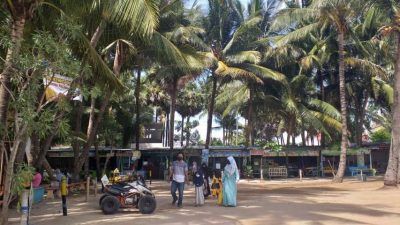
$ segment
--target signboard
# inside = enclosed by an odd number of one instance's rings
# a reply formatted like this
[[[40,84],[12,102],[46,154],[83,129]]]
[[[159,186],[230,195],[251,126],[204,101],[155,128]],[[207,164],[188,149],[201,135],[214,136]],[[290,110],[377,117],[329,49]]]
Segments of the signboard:
[[[262,150],[251,150],[250,153],[253,156],[273,157],[285,157],[287,153],[289,157],[306,156],[315,157],[319,156],[319,155],[318,151],[308,150],[297,150],[299,151],[293,150],[287,152],[285,151],[280,151]]]
[[[131,151],[125,151],[123,152],[117,152],[116,151],[115,156],[120,157],[131,157],[133,156],[133,152]]]
[[[66,95],[70,89],[70,85],[73,80],[73,79],[68,77],[57,74],[52,75],[44,77],[43,80],[44,86],[46,87],[45,94],[47,100],[53,99],[58,97],[60,95]],[[82,101],[82,95],[80,95],[78,88],[76,91],[77,93],[73,99],[73,100]]]
[[[48,152],[47,155],[49,157],[62,157],[69,158],[74,157],[74,155],[72,151],[68,152]]]
[[[202,163],[206,163],[208,166],[208,161],[210,156],[209,155],[209,149],[202,149],[202,153],[201,157],[202,159]]]
[[[139,151],[134,150],[133,152],[132,150],[132,160],[136,160],[140,158],[141,156],[141,152]]]
[[[210,157],[227,157],[231,156],[236,157],[246,157],[250,156],[250,152],[248,151],[235,150],[231,150],[225,151],[227,150],[222,150],[218,151],[214,150],[210,152]]]
[[[263,156],[264,154],[264,150],[256,150],[254,149],[250,151],[250,154],[253,156]]]

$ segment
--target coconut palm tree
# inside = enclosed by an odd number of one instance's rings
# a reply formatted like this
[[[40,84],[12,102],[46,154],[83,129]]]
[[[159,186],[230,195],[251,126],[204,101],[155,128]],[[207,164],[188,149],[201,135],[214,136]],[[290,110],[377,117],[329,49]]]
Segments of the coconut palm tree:
[[[191,80],[202,73],[205,65],[205,56],[199,51],[205,51],[209,48],[203,42],[201,38],[205,31],[202,29],[192,25],[189,20],[185,17],[185,10],[182,2],[178,1],[174,1],[169,3],[162,3],[160,14],[160,25],[153,37],[151,41],[152,45],[147,53],[157,59],[157,63],[152,67],[153,74],[158,83],[163,86],[170,96],[169,129],[168,140],[170,149],[173,149],[176,104],[178,90],[182,88]],[[166,54],[170,57],[165,57]]]
[[[190,131],[189,126],[190,128],[190,117],[196,116],[198,114],[204,109],[204,95],[199,86],[194,82],[190,82],[192,83],[187,84],[185,88],[181,90],[178,94],[177,101],[177,112],[181,115],[182,119],[180,124],[181,136],[181,144],[183,147],[183,142],[186,138],[186,147],[189,143],[189,139]],[[184,132],[186,129],[186,137],[184,138]]]
[[[283,84],[287,81],[284,75],[280,73],[263,66],[258,65],[261,61],[262,54],[258,50],[260,40],[263,36],[265,32],[261,29],[265,19],[259,10],[251,13],[248,19],[241,24],[232,34],[232,37],[223,49],[219,50],[218,46],[213,47],[213,55],[218,62],[218,66],[214,72],[215,77],[219,77],[223,83],[233,80],[240,80],[246,88],[248,95],[248,107],[247,116],[248,122],[246,136],[248,145],[254,145],[254,133],[253,124],[254,116],[253,101],[257,85],[263,84],[264,80],[273,80]]]
[[[237,0],[230,0],[226,1],[216,0],[208,0],[209,8],[209,12],[204,26],[208,32],[207,33],[206,41],[211,47],[213,56],[217,58],[221,55],[221,52],[232,38],[233,33],[244,20],[243,13],[243,9],[241,3]],[[208,149],[211,141],[212,124],[215,104],[215,100],[217,95],[218,78],[215,72],[217,65],[213,64],[210,69],[211,77],[210,75],[209,82],[211,87],[210,96],[208,102],[207,131],[205,144],[205,148]]]
[[[340,0],[336,1],[322,0],[315,0],[306,8],[292,8],[281,11],[279,15],[272,26],[273,29],[286,27],[291,26],[297,26],[298,28],[288,34],[279,41],[283,44],[288,42],[301,39],[306,36],[308,36],[310,32],[323,28],[332,28],[336,33],[338,48],[338,62],[340,106],[342,116],[341,145],[341,152],[338,172],[334,178],[334,182],[342,182],[346,165],[346,156],[348,141],[347,114],[347,103],[345,83],[345,50],[344,48],[346,39],[350,37],[355,38],[351,29],[349,29],[354,22],[358,15],[364,11],[365,4],[356,0],[352,1]]]
[[[398,1],[390,0],[380,0],[376,1],[371,1],[373,5],[371,6],[376,8],[378,14],[385,15],[386,21],[382,21],[382,26],[377,36],[377,40],[386,38],[393,34],[396,44],[394,49],[396,52],[394,57],[396,62],[394,71],[394,97],[392,109],[392,133],[390,153],[389,158],[388,165],[385,176],[384,181],[385,186],[397,186],[400,182],[400,140],[397,138],[400,134],[400,97],[398,94],[398,90],[400,90],[400,31],[399,33],[400,25],[400,4]]]

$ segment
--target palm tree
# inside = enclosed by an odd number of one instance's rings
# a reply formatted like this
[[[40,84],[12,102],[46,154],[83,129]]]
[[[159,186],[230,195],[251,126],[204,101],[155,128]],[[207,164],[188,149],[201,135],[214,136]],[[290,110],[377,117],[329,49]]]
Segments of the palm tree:
[[[152,68],[153,74],[158,83],[163,86],[170,96],[169,126],[168,143],[171,150],[173,149],[176,103],[178,90],[184,87],[186,83],[200,74],[205,66],[204,54],[198,51],[209,49],[202,41],[201,37],[204,33],[204,30],[192,25],[185,17],[185,10],[182,2],[178,1],[167,3],[161,3],[160,21],[160,25],[151,40],[152,46],[149,46],[149,51],[144,53],[157,59],[157,63]],[[170,57],[165,57],[166,54]]]
[[[270,18],[265,18],[265,16],[270,16],[272,12],[264,13],[260,11],[250,12],[249,18],[240,25],[235,31],[227,44],[217,55],[218,67],[215,71],[215,74],[224,82],[228,82],[231,80],[240,80],[244,86],[242,90],[246,92],[247,100],[247,128],[246,137],[248,145],[254,145],[255,140],[254,135],[254,128],[253,124],[254,118],[254,106],[253,101],[256,95],[257,87],[261,85],[266,81],[271,80],[276,82],[281,85],[285,85],[286,81],[286,77],[282,74],[267,67],[259,65],[262,60],[262,54],[260,51],[262,48],[266,27]],[[269,10],[274,10],[274,7]]]
[[[194,82],[190,82],[192,83],[187,84],[185,88],[181,90],[178,94],[177,107],[177,112],[181,115],[182,119],[180,126],[181,134],[181,145],[183,146],[184,139],[186,139],[186,147],[189,143],[190,128],[189,130],[190,122],[190,117],[196,116],[198,114],[204,109],[204,96],[199,86]],[[184,138],[184,132],[186,129],[186,138]],[[186,119],[186,126],[185,123],[185,117]]]
[[[342,182],[346,166],[346,156],[348,141],[347,114],[347,104],[345,82],[345,40],[349,34],[353,39],[354,37],[349,29],[357,16],[362,13],[365,6],[361,1],[352,1],[340,0],[336,1],[322,0],[315,0],[306,8],[295,8],[287,9],[282,11],[273,25],[273,28],[287,27],[287,24],[294,25],[299,25],[299,28],[291,32],[281,39],[281,43],[302,39],[304,37],[309,35],[309,32],[319,29],[329,27],[333,28],[336,31],[338,47],[338,68],[340,104],[342,122],[341,139],[341,152],[338,172],[334,178],[334,182]]]
[[[394,38],[397,42],[395,49],[396,53],[395,57],[394,88],[394,99],[392,109],[392,133],[390,153],[389,158],[388,165],[384,179],[385,186],[397,186],[400,182],[400,142],[399,138],[400,132],[400,97],[397,90],[400,90],[400,34],[399,30],[400,26],[400,4],[398,1],[390,0],[379,0],[377,1],[371,1],[374,7],[378,9],[378,13],[385,16],[389,21],[383,21],[384,23],[382,27],[379,31],[378,39],[387,37],[391,34],[394,34]]]
[[[221,52],[232,38],[232,34],[242,22],[244,20],[243,15],[243,11],[241,3],[237,0],[230,0],[226,1],[216,0],[209,0],[209,13],[205,25],[204,25],[208,32],[208,34],[206,38],[208,43],[211,45],[213,56],[217,58],[221,55]],[[207,131],[205,145],[205,149],[208,149],[211,142],[212,125],[215,103],[215,99],[217,95],[218,78],[215,72],[217,65],[213,65],[210,69],[211,77],[210,75],[211,91],[208,103]]]

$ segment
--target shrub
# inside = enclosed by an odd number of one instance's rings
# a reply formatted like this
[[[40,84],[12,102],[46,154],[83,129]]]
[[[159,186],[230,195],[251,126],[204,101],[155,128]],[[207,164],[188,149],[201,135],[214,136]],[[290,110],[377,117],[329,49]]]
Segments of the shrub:
[[[379,128],[378,130],[372,133],[371,138],[372,142],[389,142],[391,138],[391,134],[387,129],[383,128]]]

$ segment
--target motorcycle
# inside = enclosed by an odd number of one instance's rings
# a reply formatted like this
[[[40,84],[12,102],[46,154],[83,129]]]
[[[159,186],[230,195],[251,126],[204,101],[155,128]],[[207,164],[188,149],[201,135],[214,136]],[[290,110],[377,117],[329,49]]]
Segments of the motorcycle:
[[[103,184],[104,188],[104,195],[102,195],[99,201],[99,204],[104,214],[113,214],[117,212],[120,208],[138,208],[142,214],[150,214],[154,212],[156,208],[156,203],[155,196],[152,192],[146,185],[143,179],[139,179],[136,181],[130,183],[122,182],[114,184],[109,184],[106,179],[102,179]]]

